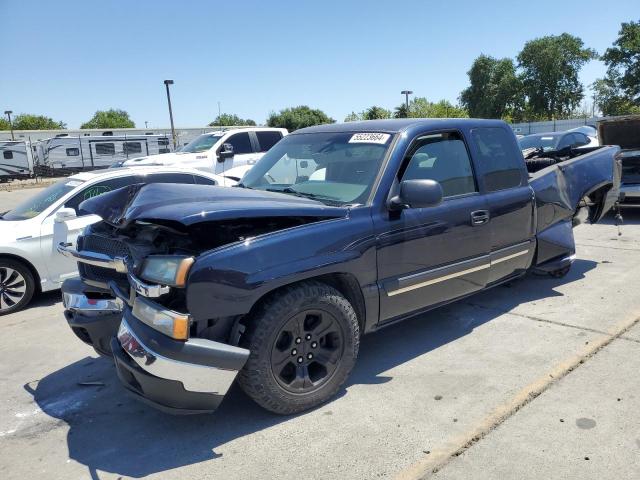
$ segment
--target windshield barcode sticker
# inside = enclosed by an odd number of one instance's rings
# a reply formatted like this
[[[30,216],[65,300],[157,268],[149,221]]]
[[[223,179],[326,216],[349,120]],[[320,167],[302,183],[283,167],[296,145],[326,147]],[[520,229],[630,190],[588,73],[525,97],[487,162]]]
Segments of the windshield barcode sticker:
[[[391,136],[389,134],[379,133],[355,133],[350,139],[348,143],[364,143],[385,144]]]

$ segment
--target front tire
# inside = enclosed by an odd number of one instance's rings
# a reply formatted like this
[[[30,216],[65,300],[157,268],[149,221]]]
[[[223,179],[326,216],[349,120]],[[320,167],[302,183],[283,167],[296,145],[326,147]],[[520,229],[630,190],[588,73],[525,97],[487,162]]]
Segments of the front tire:
[[[294,414],[320,405],[335,395],[346,380],[354,365],[358,354],[360,332],[357,318],[354,309],[347,299],[334,288],[323,283],[312,281],[285,288],[263,302],[249,320],[241,345],[251,351],[248,361],[238,377],[241,388],[255,401],[264,408],[279,414]]]
[[[20,262],[10,259],[0,259],[0,316],[9,314],[18,311],[28,304],[34,294],[35,288],[35,281],[30,269]]]

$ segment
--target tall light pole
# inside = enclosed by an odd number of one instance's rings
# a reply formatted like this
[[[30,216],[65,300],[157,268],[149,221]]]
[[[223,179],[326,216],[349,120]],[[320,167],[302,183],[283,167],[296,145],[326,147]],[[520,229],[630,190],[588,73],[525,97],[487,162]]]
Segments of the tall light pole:
[[[177,147],[176,138],[174,125],[170,95],[169,85],[175,84],[173,80],[164,80],[164,85],[165,83],[168,104],[170,119],[171,128],[173,141],[174,151]]]
[[[9,124],[10,126],[11,136],[12,140],[16,140],[14,139],[14,135],[13,128],[11,118],[11,113],[14,113],[10,110],[8,110],[3,112],[7,115]]]
[[[405,95],[405,105],[407,110],[407,114],[408,114],[409,106],[409,102],[408,98],[410,94],[413,94],[413,91],[408,90],[404,90],[400,92],[402,93],[401,94]]]

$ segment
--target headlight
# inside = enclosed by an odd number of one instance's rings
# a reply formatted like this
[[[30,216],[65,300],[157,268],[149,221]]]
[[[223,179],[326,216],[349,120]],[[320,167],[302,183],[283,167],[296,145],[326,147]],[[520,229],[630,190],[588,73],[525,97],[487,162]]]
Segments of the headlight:
[[[187,275],[191,266],[195,261],[193,257],[170,255],[150,255],[144,261],[140,275],[145,280],[158,283],[164,285],[179,287],[185,287]]]

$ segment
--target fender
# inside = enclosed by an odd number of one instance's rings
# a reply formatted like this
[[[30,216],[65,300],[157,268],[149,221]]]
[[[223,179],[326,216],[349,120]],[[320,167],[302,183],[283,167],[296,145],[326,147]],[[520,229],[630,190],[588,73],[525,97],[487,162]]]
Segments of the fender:
[[[350,215],[345,218],[323,221],[263,235],[208,252],[198,257],[189,274],[187,293],[187,306],[195,321],[247,314],[264,295],[285,285],[311,278],[334,273],[347,273],[356,278],[361,289],[376,282],[376,252],[372,221],[368,207],[356,207],[350,211]]]

